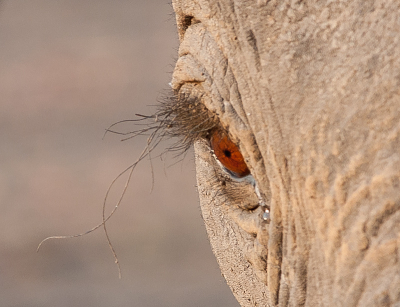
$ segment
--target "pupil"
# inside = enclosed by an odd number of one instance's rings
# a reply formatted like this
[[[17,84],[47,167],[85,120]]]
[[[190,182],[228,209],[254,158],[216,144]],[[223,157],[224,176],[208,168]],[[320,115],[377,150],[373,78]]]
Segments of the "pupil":
[[[230,158],[231,156],[231,152],[228,150],[224,150],[224,153],[226,157]]]

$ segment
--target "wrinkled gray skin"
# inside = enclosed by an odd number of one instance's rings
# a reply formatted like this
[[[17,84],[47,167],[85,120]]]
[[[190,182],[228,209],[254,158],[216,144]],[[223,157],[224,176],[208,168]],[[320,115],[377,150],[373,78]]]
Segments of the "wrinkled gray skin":
[[[179,58],[173,77],[172,85],[175,90],[190,89],[194,86],[205,94],[204,104],[219,116],[221,123],[239,146],[256,181],[264,201],[271,209],[271,220],[268,224],[261,219],[262,211],[251,184],[234,182],[221,169],[212,155],[206,140],[195,144],[198,183],[202,212],[212,247],[222,272],[239,303],[243,306],[400,306],[400,44],[400,2],[396,0],[321,1],[227,0],[174,0],[173,4],[176,14],[180,41]],[[245,206],[255,206],[255,210],[247,210]]]

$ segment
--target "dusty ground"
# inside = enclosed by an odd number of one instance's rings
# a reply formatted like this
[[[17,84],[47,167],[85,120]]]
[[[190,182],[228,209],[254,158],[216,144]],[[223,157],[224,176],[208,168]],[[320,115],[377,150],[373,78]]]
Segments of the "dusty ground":
[[[109,231],[121,263],[123,278],[119,281],[116,267],[101,230],[83,238],[47,242],[38,254],[34,250],[45,236],[74,234],[85,231],[101,221],[101,207],[106,190],[113,178],[137,157],[145,143],[144,139],[120,142],[118,136],[109,135],[102,141],[104,128],[119,120],[133,118],[135,113],[151,113],[160,91],[167,88],[178,43],[171,6],[164,1],[46,0],[2,0],[0,4],[0,174],[0,306],[150,306],[238,306],[222,278],[209,246],[200,214],[196,189],[193,159],[191,153],[184,162],[168,168],[158,159],[154,160],[155,174],[155,190],[150,194],[151,182],[150,165],[146,160],[135,172],[128,194],[119,210],[109,224]],[[122,180],[114,191],[108,210],[112,207],[123,185]],[[175,161],[170,159],[165,162],[167,166]]]

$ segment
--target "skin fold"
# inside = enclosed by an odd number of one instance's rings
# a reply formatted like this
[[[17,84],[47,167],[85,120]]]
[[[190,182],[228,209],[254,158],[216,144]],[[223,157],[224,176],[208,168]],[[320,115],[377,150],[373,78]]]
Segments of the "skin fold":
[[[219,124],[239,148],[251,173],[251,180],[237,181],[223,170],[213,155],[208,140],[198,140],[195,144],[197,176],[202,213],[212,247],[224,277],[241,306],[400,306],[400,300],[400,11],[400,3],[396,0],[342,1],[194,0],[174,0],[180,44],[179,55],[171,83],[173,90],[201,93],[201,103],[218,118]],[[270,221],[262,220],[262,201],[270,209]]]

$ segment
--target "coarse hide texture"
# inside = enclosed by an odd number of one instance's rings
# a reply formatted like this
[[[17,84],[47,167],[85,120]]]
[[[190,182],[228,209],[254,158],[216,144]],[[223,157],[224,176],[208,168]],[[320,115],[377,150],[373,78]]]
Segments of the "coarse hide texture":
[[[193,86],[202,91],[202,101],[208,110],[217,116],[221,125],[239,147],[254,178],[261,196],[270,209],[271,219],[269,223],[261,222],[259,211],[241,209],[234,199],[224,192],[225,182],[206,142],[198,141],[195,145],[198,183],[203,215],[212,247],[222,272],[239,303],[244,306],[400,306],[400,300],[400,4],[398,0],[313,1],[287,0],[173,0],[180,40],[179,56],[171,85],[176,92]],[[249,188],[227,182],[232,189]]]

